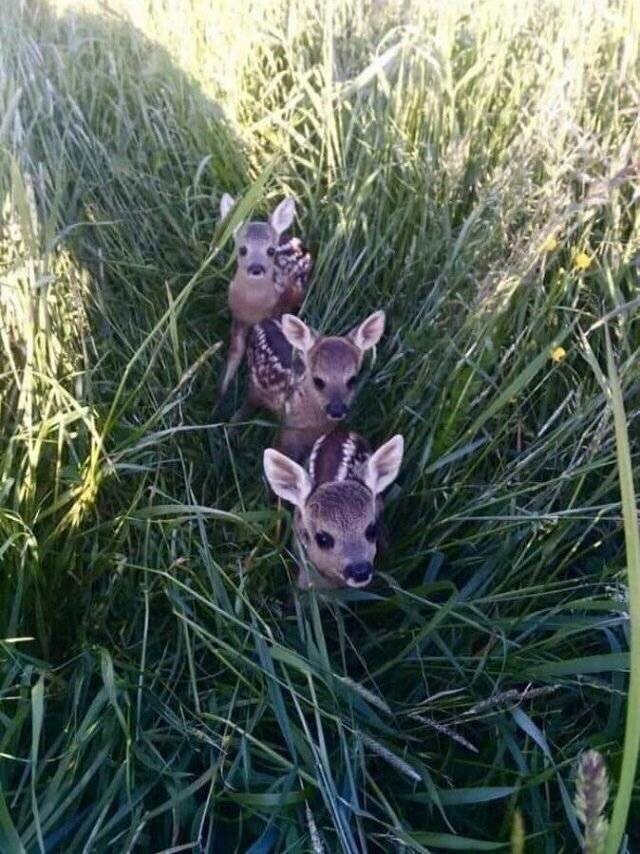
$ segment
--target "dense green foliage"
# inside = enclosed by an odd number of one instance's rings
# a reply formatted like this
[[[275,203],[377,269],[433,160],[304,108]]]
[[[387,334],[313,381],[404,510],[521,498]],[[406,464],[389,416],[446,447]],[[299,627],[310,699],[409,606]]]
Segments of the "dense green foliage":
[[[576,758],[588,747],[603,752],[616,795],[622,757],[630,656],[629,592],[605,332],[608,328],[629,431],[637,485],[640,222],[637,153],[640,149],[638,20],[634,0],[603,2],[456,2],[352,0],[247,3],[140,0],[129,21],[112,10],[66,9],[34,0],[2,4],[0,75],[0,469],[0,851],[498,851],[523,829],[526,852],[574,852],[580,830],[572,802]],[[297,593],[288,539],[289,513],[270,504],[261,474],[261,452],[275,434],[268,417],[237,428],[227,425],[243,384],[214,416],[215,387],[226,347],[230,241],[218,224],[217,205],[223,191],[244,195],[247,208],[263,213],[287,192],[299,200],[299,224],[317,258],[304,318],[320,329],[342,332],[379,306],[388,309],[388,330],[361,386],[352,422],[375,443],[402,431],[407,449],[401,476],[386,505],[391,542],[371,588],[323,596]]]

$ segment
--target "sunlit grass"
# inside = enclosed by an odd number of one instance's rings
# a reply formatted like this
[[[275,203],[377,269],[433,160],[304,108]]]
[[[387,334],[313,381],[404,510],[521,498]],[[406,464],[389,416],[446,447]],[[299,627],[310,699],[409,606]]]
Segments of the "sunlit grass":
[[[576,851],[582,828],[573,805],[575,762],[590,748],[604,755],[611,787],[609,845],[615,847],[638,803],[632,768],[637,721],[627,696],[636,603],[632,478],[637,478],[638,362],[638,19],[633,2],[417,2],[255,3],[155,2],[57,3],[3,5],[0,71],[0,344],[0,590],[2,683],[0,707],[0,851],[317,850],[511,850],[551,854]],[[353,421],[374,443],[401,431],[407,458],[386,510],[392,540],[373,587],[320,598],[296,593],[287,518],[270,503],[261,476],[261,451],[274,434],[268,418],[234,429],[213,409],[228,327],[229,234],[216,220],[221,192],[244,195],[244,209],[262,212],[286,191],[299,198],[300,226],[316,255],[315,275],[303,316],[320,329],[342,332],[377,307],[387,308],[388,330],[359,395]],[[628,852],[640,844],[631,822]]]

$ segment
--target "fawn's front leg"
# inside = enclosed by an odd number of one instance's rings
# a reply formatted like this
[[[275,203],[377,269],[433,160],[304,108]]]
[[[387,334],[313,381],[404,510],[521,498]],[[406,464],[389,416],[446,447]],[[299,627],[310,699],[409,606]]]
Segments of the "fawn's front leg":
[[[247,339],[250,327],[248,324],[235,320],[232,320],[229,350],[225,367],[222,379],[219,386],[219,400],[221,401],[225,396],[229,386],[241,363],[245,352]]]

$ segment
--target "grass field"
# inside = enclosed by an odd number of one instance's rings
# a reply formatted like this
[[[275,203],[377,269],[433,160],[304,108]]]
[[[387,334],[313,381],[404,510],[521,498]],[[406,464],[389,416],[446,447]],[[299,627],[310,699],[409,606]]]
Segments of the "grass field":
[[[640,721],[640,555],[632,475],[638,485],[640,236],[640,15],[636,1],[291,0],[216,0],[110,0],[109,5],[13,0],[0,10],[0,336],[0,852],[442,851],[576,852],[584,830],[574,803],[577,759],[589,748],[602,753],[609,777],[607,853],[640,851],[640,786],[633,788]],[[388,331],[365,372],[352,422],[376,444],[400,431],[406,439],[405,463],[386,506],[392,542],[371,588],[325,596],[297,593],[287,533],[291,516],[268,501],[260,459],[275,430],[265,415],[237,429],[226,424],[243,391],[239,381],[221,414],[213,411],[229,323],[225,292],[232,270],[231,243],[216,214],[223,191],[244,196],[244,210],[263,214],[287,192],[299,199],[299,225],[317,260],[303,317],[320,329],[342,332],[379,306],[388,310]]]

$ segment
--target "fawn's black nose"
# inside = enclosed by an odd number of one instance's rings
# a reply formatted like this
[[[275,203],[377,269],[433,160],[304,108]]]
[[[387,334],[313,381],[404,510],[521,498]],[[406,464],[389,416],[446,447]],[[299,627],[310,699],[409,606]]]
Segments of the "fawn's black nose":
[[[262,265],[257,264],[253,264],[248,267],[248,271],[250,275],[255,276],[261,276],[265,274],[266,270]]]
[[[343,401],[339,399],[334,399],[329,402],[326,407],[326,413],[331,419],[338,420],[344,418],[347,413],[347,408]]]
[[[371,562],[363,561],[348,564],[345,568],[344,572],[347,582],[351,582],[356,585],[363,585],[369,582],[373,573],[373,566]]]

